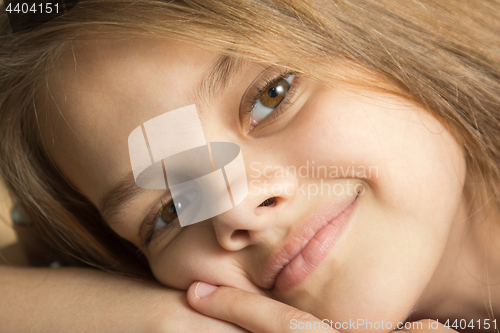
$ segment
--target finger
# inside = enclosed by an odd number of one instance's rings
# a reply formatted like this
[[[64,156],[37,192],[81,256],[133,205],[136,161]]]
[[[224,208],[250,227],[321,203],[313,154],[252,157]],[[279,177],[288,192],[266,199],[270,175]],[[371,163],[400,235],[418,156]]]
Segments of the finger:
[[[223,320],[234,323],[252,332],[295,332],[299,326],[306,328],[307,325],[312,328],[307,332],[323,332],[327,324],[322,322],[317,318],[312,315],[285,304],[264,296],[235,288],[223,286],[218,287],[201,282],[195,282],[188,290],[188,301],[191,306],[198,311],[206,315]],[[333,333],[338,331],[331,330]]]

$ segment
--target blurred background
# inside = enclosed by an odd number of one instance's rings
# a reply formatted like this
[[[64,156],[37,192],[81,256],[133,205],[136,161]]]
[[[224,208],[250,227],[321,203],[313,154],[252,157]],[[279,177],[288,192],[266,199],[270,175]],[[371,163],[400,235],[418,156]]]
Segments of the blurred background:
[[[10,216],[10,212],[12,204],[8,196],[3,183],[2,183],[0,179],[0,248],[4,248],[13,244],[17,242],[16,236],[12,228],[11,220]]]

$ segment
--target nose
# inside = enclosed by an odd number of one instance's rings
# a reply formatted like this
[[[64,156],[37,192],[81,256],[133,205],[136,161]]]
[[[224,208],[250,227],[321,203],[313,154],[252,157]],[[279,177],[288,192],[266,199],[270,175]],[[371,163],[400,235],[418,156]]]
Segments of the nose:
[[[276,237],[280,233],[275,229],[285,228],[280,216],[285,207],[289,206],[294,197],[296,182],[294,178],[289,177],[271,178],[263,175],[257,178],[248,178],[248,185],[249,192],[247,196],[240,204],[228,211],[213,218],[212,221],[216,236],[219,243],[223,248],[229,251],[238,251],[250,245],[262,242],[268,242],[273,241],[272,237]]]

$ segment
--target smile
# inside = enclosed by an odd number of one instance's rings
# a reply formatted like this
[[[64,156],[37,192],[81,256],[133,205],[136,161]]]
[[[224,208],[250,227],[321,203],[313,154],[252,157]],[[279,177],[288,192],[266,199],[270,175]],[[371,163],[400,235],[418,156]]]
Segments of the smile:
[[[289,237],[284,247],[269,258],[265,264],[261,276],[261,280],[266,289],[273,289],[284,291],[290,289],[302,282],[320,263],[324,259],[341,235],[348,221],[358,197],[358,194],[355,198],[350,197],[333,203],[316,212],[304,221]]]

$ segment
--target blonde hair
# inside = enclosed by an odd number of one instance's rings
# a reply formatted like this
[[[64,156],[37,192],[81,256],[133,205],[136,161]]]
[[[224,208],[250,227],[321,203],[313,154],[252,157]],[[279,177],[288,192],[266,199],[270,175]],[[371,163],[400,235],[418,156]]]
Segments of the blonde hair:
[[[35,225],[56,247],[100,268],[137,276],[151,276],[144,261],[132,246],[111,232],[95,207],[66,181],[49,159],[42,145],[36,116],[38,104],[46,92],[48,74],[57,70],[58,58],[67,51],[76,40],[103,38],[127,38],[133,36],[175,39],[223,53],[276,64],[331,84],[359,86],[402,97],[426,109],[444,123],[464,147],[470,179],[478,179],[484,186],[484,191],[496,208],[500,207],[497,190],[500,174],[500,2],[492,0],[477,1],[427,0],[339,0],[229,1],[193,0],[177,1],[83,0],[67,14],[33,29],[0,37],[0,171],[14,199],[26,207]]]

